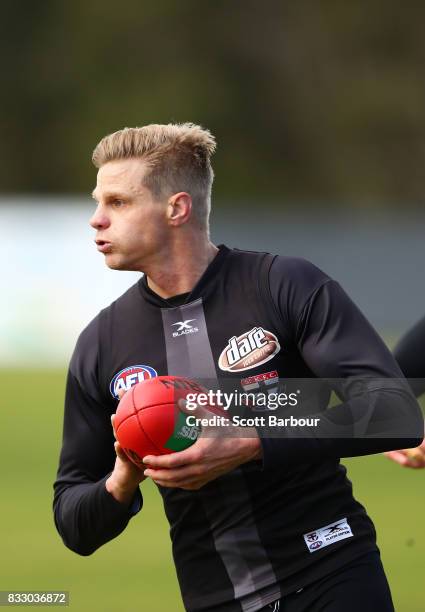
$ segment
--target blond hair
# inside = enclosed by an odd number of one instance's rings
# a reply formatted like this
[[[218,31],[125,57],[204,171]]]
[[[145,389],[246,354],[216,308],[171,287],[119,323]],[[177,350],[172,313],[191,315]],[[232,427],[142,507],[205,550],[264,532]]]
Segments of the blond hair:
[[[144,186],[148,188],[156,199],[163,199],[181,191],[189,193],[193,201],[193,214],[203,229],[208,229],[208,221],[211,204],[211,191],[214,175],[209,159],[216,149],[215,137],[207,130],[190,122],[182,124],[151,124],[143,127],[125,128],[104,137],[94,149],[92,157],[93,164],[98,168],[110,161],[133,158],[139,158],[146,163],[147,169],[143,179]]]

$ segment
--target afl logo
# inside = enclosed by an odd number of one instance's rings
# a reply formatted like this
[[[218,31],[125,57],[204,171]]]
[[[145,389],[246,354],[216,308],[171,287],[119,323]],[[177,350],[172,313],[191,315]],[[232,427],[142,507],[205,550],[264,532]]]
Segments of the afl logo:
[[[273,358],[279,352],[281,347],[277,338],[273,333],[260,327],[254,327],[249,331],[244,333],[238,337],[234,336],[229,340],[227,345],[219,357],[218,364],[221,370],[232,372],[237,371],[242,371],[254,368],[265,363]]]
[[[309,545],[309,549],[311,550],[315,550],[321,547],[323,543],[322,541],[317,541]]]
[[[134,365],[123,369],[114,376],[110,384],[110,392],[115,399],[119,399],[118,392],[122,389],[126,391],[135,384],[155,377],[158,375],[155,369],[149,366],[143,365]]]

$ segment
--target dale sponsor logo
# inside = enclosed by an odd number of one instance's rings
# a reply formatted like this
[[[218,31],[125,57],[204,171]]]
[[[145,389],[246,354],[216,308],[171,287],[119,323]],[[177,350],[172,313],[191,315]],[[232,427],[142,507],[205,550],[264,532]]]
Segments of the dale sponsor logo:
[[[111,381],[110,386],[110,392],[115,399],[119,399],[118,393],[122,388],[125,392],[134,385],[138,383],[158,376],[157,371],[152,367],[144,365],[133,365],[123,369],[116,374]]]
[[[311,552],[327,546],[346,538],[353,537],[353,534],[351,528],[348,523],[346,518],[344,518],[312,532],[307,533],[303,536],[308,549]]]
[[[238,337],[234,336],[230,339],[227,345],[220,355],[218,362],[220,369],[225,371],[234,372],[242,371],[254,368],[265,363],[274,357],[280,350],[280,345],[276,336],[271,332],[261,327],[255,327]]]

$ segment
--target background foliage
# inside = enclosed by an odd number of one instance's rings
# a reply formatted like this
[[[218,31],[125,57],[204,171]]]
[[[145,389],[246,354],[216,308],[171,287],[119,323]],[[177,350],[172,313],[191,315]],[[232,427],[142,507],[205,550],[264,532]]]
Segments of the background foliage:
[[[215,161],[217,199],[275,198],[276,204],[302,201],[329,206],[342,200],[356,206],[414,206],[423,203],[423,180],[425,120],[424,35],[425,4],[416,0],[404,5],[396,0],[347,2],[332,0],[285,2],[223,2],[160,0],[154,3],[126,0],[120,2],[3,0],[0,27],[0,58],[2,69],[0,192],[89,192],[94,176],[89,157],[96,142],[105,134],[125,126],[142,125],[149,122],[196,121],[208,127],[217,135],[219,146]]]

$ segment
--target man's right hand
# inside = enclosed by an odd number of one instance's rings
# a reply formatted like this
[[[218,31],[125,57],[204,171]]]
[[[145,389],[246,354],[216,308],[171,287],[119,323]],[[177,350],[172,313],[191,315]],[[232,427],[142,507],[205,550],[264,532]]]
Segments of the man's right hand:
[[[111,474],[105,484],[107,490],[115,499],[121,503],[128,505],[132,502],[135,493],[141,481],[145,480],[144,470],[137,467],[126,455],[117,439],[114,444],[116,455],[115,465]],[[111,415],[111,422],[115,439],[116,437],[114,426],[114,421],[115,415]],[[124,391],[119,394],[121,400]]]

